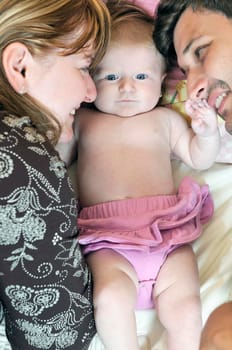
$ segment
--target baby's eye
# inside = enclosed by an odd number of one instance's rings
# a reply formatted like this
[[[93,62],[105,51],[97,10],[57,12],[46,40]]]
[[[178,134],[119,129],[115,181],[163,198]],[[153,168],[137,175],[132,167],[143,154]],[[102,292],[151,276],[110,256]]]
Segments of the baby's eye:
[[[109,81],[113,81],[119,79],[119,76],[115,74],[109,74],[105,76],[105,79]]]
[[[140,73],[136,75],[136,79],[140,80],[144,80],[148,78],[148,75],[144,73]]]

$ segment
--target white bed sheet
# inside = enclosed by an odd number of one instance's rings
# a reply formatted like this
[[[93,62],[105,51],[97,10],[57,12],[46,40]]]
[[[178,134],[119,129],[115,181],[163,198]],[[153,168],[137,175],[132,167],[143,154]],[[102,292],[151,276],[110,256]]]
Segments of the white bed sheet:
[[[177,186],[183,177],[189,175],[193,177],[201,184],[206,183],[210,185],[211,192],[213,196],[215,205],[215,211],[213,219],[209,223],[205,225],[203,234],[193,245],[198,261],[200,276],[202,305],[203,323],[205,322],[209,314],[215,307],[224,302],[231,299],[232,285],[232,165],[228,164],[214,164],[209,170],[198,172],[190,169],[181,162],[174,160],[173,163],[174,175]],[[137,332],[141,346],[141,350],[166,350],[164,329],[157,319],[155,310],[136,311],[137,327]],[[10,349],[4,334],[3,325],[0,325],[0,350],[6,350]],[[103,350],[104,348],[97,334],[91,343],[89,350]],[[75,173],[75,170],[70,172],[72,177]]]

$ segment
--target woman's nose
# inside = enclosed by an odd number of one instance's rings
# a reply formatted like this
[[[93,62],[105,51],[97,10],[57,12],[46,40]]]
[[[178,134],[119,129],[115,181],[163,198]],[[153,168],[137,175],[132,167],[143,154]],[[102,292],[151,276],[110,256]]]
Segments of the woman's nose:
[[[89,74],[86,79],[87,79],[87,84],[85,100],[83,101],[88,102],[89,102],[89,103],[94,101],[96,99],[97,93],[95,84],[93,80]]]

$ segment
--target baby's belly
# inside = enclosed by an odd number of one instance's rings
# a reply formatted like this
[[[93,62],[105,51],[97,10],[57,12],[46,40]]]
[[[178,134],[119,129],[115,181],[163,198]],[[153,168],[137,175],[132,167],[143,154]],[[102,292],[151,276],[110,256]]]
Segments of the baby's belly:
[[[78,186],[79,198],[81,206],[89,206],[104,202],[132,198],[170,194],[175,193],[173,181],[171,174],[171,170],[163,172],[159,171],[154,171],[143,169],[131,171],[129,172],[123,169],[112,172],[105,173],[89,172],[85,172],[85,174],[79,174]]]

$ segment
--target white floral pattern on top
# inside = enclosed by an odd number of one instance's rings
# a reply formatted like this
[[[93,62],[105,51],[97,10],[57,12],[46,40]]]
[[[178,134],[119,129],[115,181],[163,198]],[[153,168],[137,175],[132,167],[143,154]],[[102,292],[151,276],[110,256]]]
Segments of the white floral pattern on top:
[[[71,183],[64,164],[49,142],[33,126],[29,117],[18,118],[1,112],[0,117],[0,256],[1,260],[0,269],[0,311],[1,318],[5,315],[6,333],[12,348],[19,350],[32,349],[69,350],[74,349],[83,350],[88,348],[90,342],[96,331],[93,319],[92,298],[92,281],[78,244],[77,215],[77,205]]]

